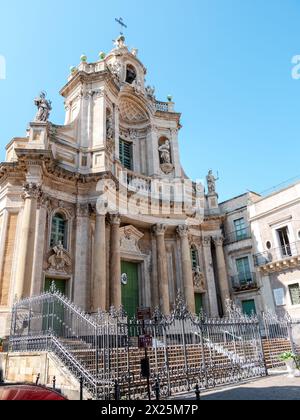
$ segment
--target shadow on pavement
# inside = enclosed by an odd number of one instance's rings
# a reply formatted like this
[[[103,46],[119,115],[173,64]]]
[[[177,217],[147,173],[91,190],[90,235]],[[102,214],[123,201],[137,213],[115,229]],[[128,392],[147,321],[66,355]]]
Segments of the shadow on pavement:
[[[241,388],[228,390],[215,393],[208,395],[201,395],[201,401],[211,401],[222,400],[235,401],[242,400],[240,401],[275,400],[285,400],[287,401],[300,400],[300,387],[288,386],[279,387],[255,388]]]

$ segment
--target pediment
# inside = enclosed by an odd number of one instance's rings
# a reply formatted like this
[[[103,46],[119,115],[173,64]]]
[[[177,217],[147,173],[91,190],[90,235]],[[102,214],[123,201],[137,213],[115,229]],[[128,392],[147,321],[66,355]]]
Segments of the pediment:
[[[124,227],[120,229],[121,245],[121,252],[135,254],[141,255],[142,253],[139,247],[139,242],[142,238],[145,235],[137,229],[134,226],[130,225]]]

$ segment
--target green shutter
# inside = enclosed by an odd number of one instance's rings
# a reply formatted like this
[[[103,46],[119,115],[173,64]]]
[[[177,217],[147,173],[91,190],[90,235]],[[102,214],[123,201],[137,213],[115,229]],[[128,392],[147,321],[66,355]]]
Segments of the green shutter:
[[[123,166],[128,169],[131,170],[132,170],[132,144],[123,140],[120,140],[119,143],[120,160]]]
[[[243,313],[246,315],[250,316],[257,313],[256,311],[256,307],[255,302],[254,300],[247,300],[242,302]]]
[[[292,304],[293,306],[296,305],[300,305],[300,291],[299,284],[294,284],[289,286],[289,290]]]
[[[126,312],[131,319],[136,315],[137,308],[139,307],[139,292],[138,269],[138,264],[122,261],[121,268],[122,274],[127,274],[127,285],[122,284],[122,304]]]
[[[200,315],[199,314],[201,311],[203,307],[203,299],[202,294],[197,293],[196,295],[195,293],[195,301],[196,315]]]
[[[64,319],[65,319],[64,308],[62,304],[57,301],[54,306],[45,304],[43,310],[44,315],[43,326],[43,330],[46,331],[53,327],[53,330],[58,337],[62,335]],[[45,292],[49,292],[53,281],[55,284],[56,290],[66,296],[66,281],[64,280],[47,278],[45,281]],[[54,316],[51,316],[53,312]],[[48,314],[51,314],[50,318]]]

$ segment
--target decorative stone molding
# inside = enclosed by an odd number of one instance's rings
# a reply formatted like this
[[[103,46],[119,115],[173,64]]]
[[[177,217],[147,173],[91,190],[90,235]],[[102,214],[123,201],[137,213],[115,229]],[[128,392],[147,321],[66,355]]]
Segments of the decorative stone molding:
[[[156,236],[165,235],[167,229],[167,225],[163,224],[158,224],[154,226],[153,225],[152,231],[153,229],[153,232]]]
[[[88,217],[90,214],[90,209],[88,204],[78,204],[76,210],[76,216],[79,217]]]
[[[202,243],[204,247],[210,247],[211,245],[211,241],[212,241],[211,237],[207,236],[202,238]]]
[[[174,165],[172,164],[163,163],[165,164],[161,164],[161,168],[162,172],[165,172],[163,173],[168,174],[172,173],[173,169],[174,171]]]
[[[204,275],[201,271],[200,267],[197,267],[197,268],[193,270],[193,280],[194,286],[196,291],[201,291],[202,293],[205,289],[205,286]]]
[[[109,221],[111,225],[120,225],[121,221],[121,217],[119,213],[111,213],[109,216]]]
[[[41,187],[39,184],[33,183],[27,183],[23,185],[23,198],[26,199],[39,199],[41,196],[42,192]]]
[[[213,239],[216,246],[218,246],[222,247],[225,239],[224,238],[223,236],[218,236],[220,237],[214,237]]]
[[[176,231],[180,238],[188,237],[189,235],[189,231],[190,233],[189,227],[186,225],[181,225],[177,227]]]
[[[51,254],[48,259],[48,270],[51,274],[51,272],[58,273],[69,273],[71,269],[72,263],[72,261],[70,255],[64,248],[62,244],[60,242],[60,244],[56,246],[51,250]]]
[[[121,252],[125,253],[136,254],[141,255],[142,253],[138,243],[142,238],[145,235],[142,233],[133,226],[127,226],[120,229],[120,233],[121,241],[120,239],[121,247]]]

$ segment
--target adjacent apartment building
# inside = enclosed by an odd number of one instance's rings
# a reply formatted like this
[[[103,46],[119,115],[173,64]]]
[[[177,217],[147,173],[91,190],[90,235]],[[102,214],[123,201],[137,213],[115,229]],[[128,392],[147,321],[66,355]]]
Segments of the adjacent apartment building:
[[[280,316],[288,314],[292,317],[300,317],[300,181],[281,190],[266,196],[261,196],[255,193],[250,192],[222,203],[220,207],[225,216],[224,221],[225,253],[233,300],[241,306],[244,312],[248,314],[255,313],[260,314],[268,310],[276,313]]]

